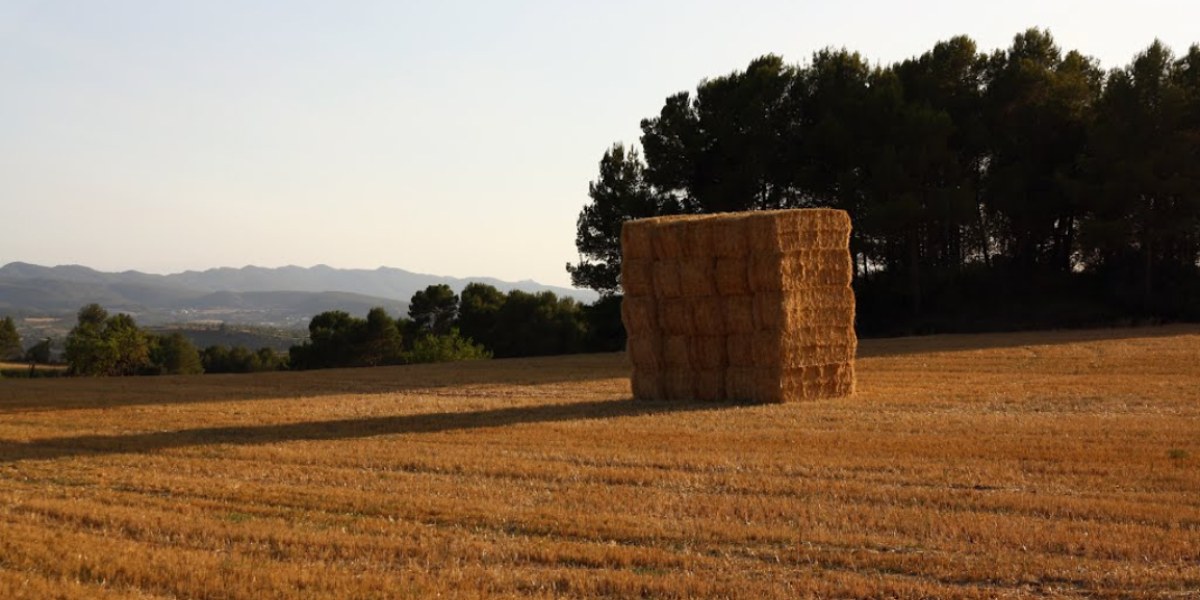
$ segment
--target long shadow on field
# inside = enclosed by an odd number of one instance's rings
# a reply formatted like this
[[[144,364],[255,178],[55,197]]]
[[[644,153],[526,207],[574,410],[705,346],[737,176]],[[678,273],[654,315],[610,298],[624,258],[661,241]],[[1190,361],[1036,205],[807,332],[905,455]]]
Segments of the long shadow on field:
[[[1164,326],[1070,330],[959,334],[945,334],[891,338],[860,339],[857,357],[862,358],[883,357],[916,354],[1010,348],[1030,346],[1044,346],[1091,342],[1107,340],[1123,340],[1141,338],[1156,338],[1200,334],[1200,324],[1173,324]]]
[[[414,434],[510,426],[520,424],[591,420],[681,412],[718,410],[735,405],[731,403],[661,402],[638,402],[631,400],[606,400],[461,412],[433,413],[283,424],[202,428],[120,435],[92,435],[41,439],[27,442],[0,441],[0,463],[115,454],[146,454],[166,449],[217,444],[254,445],[294,441],[319,441],[352,439],[383,435]]]
[[[621,353],[510,359],[386,367],[319,370],[315,371],[179,376],[100,378],[66,378],[6,380],[0,387],[0,415],[7,413],[109,408],[142,405],[162,405],[343,395],[374,395],[444,387],[480,385],[537,385],[629,377],[629,366]]]

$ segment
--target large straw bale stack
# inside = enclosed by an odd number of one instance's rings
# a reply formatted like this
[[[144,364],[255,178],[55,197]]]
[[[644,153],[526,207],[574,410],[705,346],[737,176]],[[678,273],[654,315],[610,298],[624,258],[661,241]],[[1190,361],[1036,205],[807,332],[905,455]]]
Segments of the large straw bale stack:
[[[633,388],[636,399],[745,400],[763,402],[784,402],[844,395],[854,392],[853,362],[857,346],[854,330],[854,297],[850,286],[853,268],[848,248],[851,221],[843,211],[817,209],[653,218],[626,222],[622,231],[624,265],[621,279],[625,294],[622,316],[629,334],[629,356],[634,369]]]

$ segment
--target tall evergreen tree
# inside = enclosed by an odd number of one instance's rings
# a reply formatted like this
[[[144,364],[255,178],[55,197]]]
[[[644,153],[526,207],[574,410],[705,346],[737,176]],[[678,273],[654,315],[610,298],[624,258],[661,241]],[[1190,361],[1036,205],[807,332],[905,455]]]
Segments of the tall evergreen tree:
[[[576,246],[580,254],[580,262],[566,266],[574,286],[594,289],[605,295],[619,292],[619,276],[621,264],[620,233],[623,221],[675,213],[679,211],[676,202],[669,197],[658,194],[646,180],[645,166],[636,150],[617,144],[605,152],[600,162],[599,178],[589,184],[588,193],[591,200],[582,210],[577,222]]]
[[[448,334],[451,328],[455,326],[458,313],[459,298],[447,284],[436,284],[415,292],[411,298],[408,313],[415,325],[420,331],[440,335]]]
[[[1016,36],[1010,49],[996,52],[988,61],[984,109],[988,125],[989,161],[983,185],[986,204],[990,215],[1002,224],[998,232],[1005,256],[1010,257],[1015,276],[1023,277],[1042,269],[1066,273],[1073,269],[1073,251],[1081,209],[1080,200],[1070,183],[1075,178],[1091,121],[1093,107],[1101,89],[1102,75],[1094,61],[1073,50],[1064,56],[1048,31],[1032,29]]]

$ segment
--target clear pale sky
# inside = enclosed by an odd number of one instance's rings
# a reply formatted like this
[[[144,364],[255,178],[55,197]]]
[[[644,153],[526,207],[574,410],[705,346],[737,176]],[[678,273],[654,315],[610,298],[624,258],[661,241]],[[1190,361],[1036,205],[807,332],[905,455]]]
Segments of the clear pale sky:
[[[315,264],[359,268],[387,266],[451,276],[485,275],[566,285],[565,262],[575,261],[574,224],[603,151],[614,142],[637,142],[639,119],[655,115],[666,97],[773,52],[796,64],[824,46],[848,47],[883,65],[919,54],[952,35],[969,34],[985,50],[1006,47],[1015,34],[1031,26],[1049,28],[1063,49],[1080,49],[1108,68],[1123,66],[1157,37],[1180,54],[1200,39],[1200,2],[1061,2],[1014,0],[1002,2],[624,2],[527,2],[89,1],[0,1],[0,263],[83,264],[104,270],[133,269],[161,273],[221,266]]]

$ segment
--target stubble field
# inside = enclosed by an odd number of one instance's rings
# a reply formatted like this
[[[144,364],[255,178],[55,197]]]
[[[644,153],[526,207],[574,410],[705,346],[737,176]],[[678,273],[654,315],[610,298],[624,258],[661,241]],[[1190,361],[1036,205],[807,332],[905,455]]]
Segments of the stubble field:
[[[390,368],[224,376],[0,381],[0,598],[135,598],[652,597],[656,598],[937,597],[1200,597],[1200,326],[871,340],[861,343],[856,397],[789,405],[632,403],[622,354]]]

